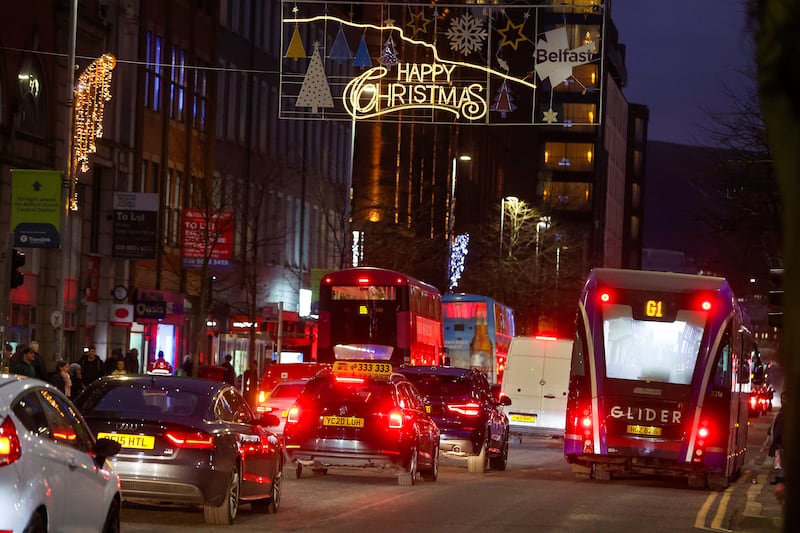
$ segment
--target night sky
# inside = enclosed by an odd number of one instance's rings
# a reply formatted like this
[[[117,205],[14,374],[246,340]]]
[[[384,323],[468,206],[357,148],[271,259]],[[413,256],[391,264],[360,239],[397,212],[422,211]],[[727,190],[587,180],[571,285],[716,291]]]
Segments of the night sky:
[[[690,145],[713,145],[702,127],[709,127],[708,110],[722,112],[731,108],[724,86],[740,93],[752,79],[744,74],[752,63],[753,55],[745,0],[612,0],[611,16],[618,29],[620,42],[626,45],[626,62],[628,73],[628,85],[622,90],[629,102],[646,105],[650,112],[648,139]]]

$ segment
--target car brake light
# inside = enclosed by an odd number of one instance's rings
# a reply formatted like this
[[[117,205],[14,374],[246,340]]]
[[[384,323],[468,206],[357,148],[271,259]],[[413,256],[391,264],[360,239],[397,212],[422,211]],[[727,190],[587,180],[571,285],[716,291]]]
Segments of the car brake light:
[[[403,417],[402,412],[396,411],[392,411],[394,412],[389,413],[389,427],[393,429],[398,429],[402,428],[403,424]]]
[[[269,394],[269,393],[263,390],[260,390],[258,394],[258,403],[261,404],[266,400]]]
[[[299,409],[297,406],[293,406],[287,411],[286,424],[290,424],[299,422]]]
[[[447,408],[450,411],[466,416],[478,416],[480,413],[480,405],[471,402],[467,404],[462,404],[448,405]]]
[[[13,463],[21,457],[21,451],[20,442],[14,424],[8,415],[0,426],[0,466],[4,466]]]
[[[166,438],[173,444],[180,448],[193,449],[209,449],[214,447],[214,436],[201,432],[188,432],[176,430],[171,430],[164,434]]]
[[[334,379],[340,383],[364,383],[364,379],[359,377],[343,376],[338,376]]]

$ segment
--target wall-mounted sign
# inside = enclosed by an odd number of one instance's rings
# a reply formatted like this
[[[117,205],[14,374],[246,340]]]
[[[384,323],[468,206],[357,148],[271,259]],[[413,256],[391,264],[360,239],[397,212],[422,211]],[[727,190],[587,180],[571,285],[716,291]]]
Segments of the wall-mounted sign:
[[[154,259],[156,254],[159,202],[159,195],[155,193],[114,192],[112,257],[122,259]]]
[[[471,5],[460,2],[413,3],[406,1],[354,1],[338,8],[323,0],[281,0],[282,42],[280,117],[287,119],[401,121],[405,123],[500,125],[555,124],[565,126],[597,125],[601,113],[586,106],[567,106],[560,100],[554,103],[553,92],[562,91],[600,101],[604,2],[592,0],[579,4],[554,4],[526,1],[494,5],[486,3]],[[312,35],[316,40],[307,48],[302,37]]]
[[[11,228],[14,234],[14,246],[28,248],[60,248],[60,233],[61,215],[63,211],[62,196],[62,173],[58,171],[44,170],[30,170],[12,169],[11,216]]]
[[[194,209],[184,209],[182,217],[182,268],[191,269],[200,269],[206,260],[209,268],[216,271],[229,269],[233,251],[234,233],[234,218],[233,211],[225,211],[208,213],[202,210]]]

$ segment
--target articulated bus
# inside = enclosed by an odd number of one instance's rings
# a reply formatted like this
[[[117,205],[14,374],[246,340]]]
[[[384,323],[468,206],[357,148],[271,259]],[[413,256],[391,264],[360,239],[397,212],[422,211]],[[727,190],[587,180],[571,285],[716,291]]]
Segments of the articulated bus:
[[[741,387],[750,380],[748,358],[753,346],[748,319],[725,278],[669,273],[614,269],[592,269],[581,293],[577,313],[568,393],[564,453],[577,477],[608,480],[616,473],[636,473],[687,477],[690,487],[722,489],[741,472],[745,457],[748,423],[747,395]]]
[[[442,303],[444,334],[444,344],[448,351],[450,367],[479,368],[486,373],[490,383],[501,383],[504,374],[509,346],[515,333],[514,313],[512,309],[486,296],[462,293],[442,295]]]
[[[417,365],[441,365],[444,350],[442,328],[441,295],[435,287],[398,272],[372,267],[359,267],[325,274],[320,283],[318,335],[318,362],[332,364],[337,360],[390,362],[394,367],[404,364]]]

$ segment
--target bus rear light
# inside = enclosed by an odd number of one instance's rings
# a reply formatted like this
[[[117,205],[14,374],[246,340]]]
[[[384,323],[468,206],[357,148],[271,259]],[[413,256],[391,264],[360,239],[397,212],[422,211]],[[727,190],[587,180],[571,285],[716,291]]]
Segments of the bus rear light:
[[[466,404],[462,404],[448,405],[447,408],[450,411],[466,416],[478,416],[480,413],[480,405],[473,403]]]
[[[608,292],[604,291],[602,292],[601,292],[599,297],[601,302],[605,303],[609,303],[611,300],[611,294]]]
[[[709,435],[709,429],[706,427],[700,427],[698,430],[698,435],[699,437],[704,439],[708,437]]]
[[[297,406],[293,406],[287,411],[286,424],[295,424],[299,422],[299,409]]]
[[[710,311],[712,307],[712,306],[711,302],[707,300],[703,300],[701,303],[701,309],[705,311]]]
[[[389,428],[394,429],[398,429],[402,428],[403,424],[403,417],[402,412],[397,411],[389,412]]]

